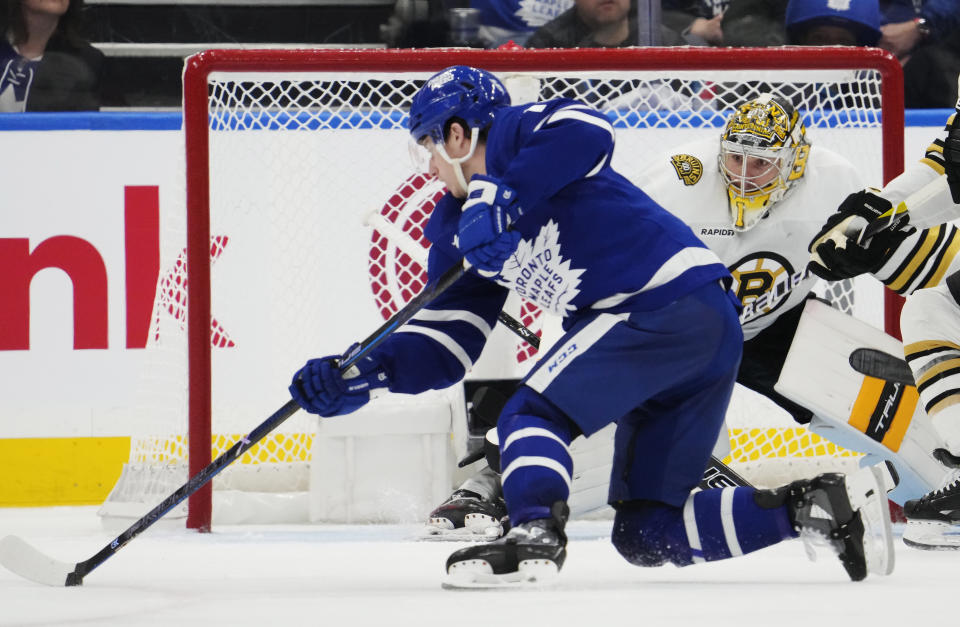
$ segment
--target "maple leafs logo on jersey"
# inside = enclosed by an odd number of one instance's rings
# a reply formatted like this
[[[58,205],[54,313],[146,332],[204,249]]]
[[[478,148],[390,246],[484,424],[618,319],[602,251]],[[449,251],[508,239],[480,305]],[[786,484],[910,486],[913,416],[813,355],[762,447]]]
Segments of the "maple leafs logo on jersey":
[[[424,88],[438,88],[455,79],[453,69],[449,68],[448,69],[438,74],[432,78],[425,84]]]
[[[498,283],[516,292],[525,299],[538,305],[543,309],[562,316],[576,309],[570,303],[579,293],[580,276],[586,270],[571,268],[569,260],[565,260],[562,255],[557,224],[552,220],[543,226],[534,241],[522,240],[512,258],[508,261],[497,280]]]
[[[686,186],[690,186],[694,185],[701,179],[703,172],[703,166],[701,161],[695,156],[686,154],[671,155],[671,163],[676,171],[679,178],[683,181]]]
[[[531,27],[540,27],[558,16],[574,4],[568,0],[562,0],[558,2],[557,0],[519,0],[518,7],[515,15]]]

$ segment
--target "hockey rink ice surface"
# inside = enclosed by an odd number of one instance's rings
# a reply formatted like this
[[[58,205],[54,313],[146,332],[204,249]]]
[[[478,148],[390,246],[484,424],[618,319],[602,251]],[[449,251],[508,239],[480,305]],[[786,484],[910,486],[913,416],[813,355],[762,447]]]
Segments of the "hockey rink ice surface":
[[[440,587],[446,556],[462,543],[415,541],[419,525],[224,526],[209,534],[196,534],[158,522],[91,573],[81,587],[53,588],[29,582],[0,567],[0,622],[2,626],[38,625],[129,626],[142,625],[387,626],[404,625],[458,627],[465,625],[572,626],[612,625],[717,627],[721,626],[912,625],[949,619],[960,582],[960,552],[932,552],[909,549],[896,537],[897,567],[892,575],[851,583],[837,560],[822,549],[818,561],[808,561],[801,541],[786,542],[742,558],[684,568],[643,569],[626,564],[607,541],[611,521],[574,521],[569,524],[568,560],[556,584],[545,589],[449,591]],[[70,563],[88,559],[123,530],[104,530],[92,507],[0,510],[0,535],[17,534],[51,557]]]

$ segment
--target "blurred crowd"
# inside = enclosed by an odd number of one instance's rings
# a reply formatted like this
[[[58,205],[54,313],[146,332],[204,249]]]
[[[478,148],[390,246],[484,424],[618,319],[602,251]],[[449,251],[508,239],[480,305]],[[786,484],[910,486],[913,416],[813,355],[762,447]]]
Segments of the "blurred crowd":
[[[390,47],[468,46],[490,48],[511,45],[533,48],[614,47],[645,45],[678,46],[877,46],[889,51],[902,62],[905,80],[905,103],[908,108],[953,107],[957,98],[956,76],[960,73],[960,0],[659,0],[557,0],[427,0],[428,11],[411,17],[410,0],[396,0],[396,12],[381,28],[383,43]],[[79,24],[84,0],[2,0],[1,23],[5,36],[0,45],[0,112],[84,110],[123,105],[122,91],[104,75],[104,54],[86,40]]]
[[[466,45],[491,48],[510,43],[531,48],[612,47],[644,45],[761,47],[789,45],[830,46],[878,46],[894,54],[903,64],[905,79],[905,103],[908,108],[954,107],[957,97],[956,77],[960,71],[960,0],[662,0],[647,13],[659,17],[659,28],[645,31],[638,16],[644,17],[645,0],[469,0],[469,6],[447,9],[448,21],[435,21],[435,28],[413,29],[387,43],[399,47]]]

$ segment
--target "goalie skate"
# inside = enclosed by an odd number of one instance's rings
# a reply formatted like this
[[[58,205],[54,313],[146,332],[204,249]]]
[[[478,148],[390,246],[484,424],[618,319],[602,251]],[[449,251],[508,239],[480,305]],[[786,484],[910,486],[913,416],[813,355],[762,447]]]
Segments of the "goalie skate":
[[[424,539],[461,541],[466,540],[477,540],[484,541],[496,539],[502,535],[506,518],[506,508],[502,498],[490,500],[484,499],[478,494],[468,490],[457,490],[448,499],[429,514],[424,532]]]
[[[486,544],[470,546],[456,551],[448,558],[446,567],[448,575],[442,586],[446,589],[524,587],[549,585],[555,580],[565,560],[566,536],[563,529],[570,512],[565,503],[558,502],[553,506],[551,518],[534,520],[513,527],[504,537]]]
[[[826,544],[837,555],[852,581],[862,581],[868,574],[889,575],[895,566],[887,490],[893,487],[894,480],[883,464],[866,468],[846,476],[836,473],[822,474],[810,480],[797,481],[781,489],[787,490],[792,520],[807,547],[811,559],[815,559],[814,545]]]
[[[926,550],[960,550],[960,459],[943,449],[938,449],[933,453],[943,464],[954,469],[946,478],[940,488],[925,495],[919,499],[907,501],[904,505],[907,523],[903,536],[904,543],[911,547]]]

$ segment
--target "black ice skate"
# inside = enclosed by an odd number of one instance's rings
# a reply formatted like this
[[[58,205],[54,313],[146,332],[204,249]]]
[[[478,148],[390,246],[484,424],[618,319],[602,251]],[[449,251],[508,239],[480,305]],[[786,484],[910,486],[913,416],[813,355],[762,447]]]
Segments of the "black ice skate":
[[[918,499],[907,501],[904,505],[904,512],[907,518],[907,524],[903,536],[904,543],[910,547],[928,550],[960,550],[960,459],[944,449],[937,449],[934,453],[935,457],[948,468],[954,469],[947,476],[940,488],[929,493]]]
[[[467,490],[457,490],[448,499],[429,514],[426,527],[426,535],[428,539],[473,540],[492,540],[501,536],[507,519],[504,501],[499,497],[490,500],[482,498],[480,494]]]
[[[825,543],[835,551],[851,580],[860,582],[870,573],[885,575],[892,573],[894,562],[889,510],[886,492],[891,486],[890,476],[881,466],[872,466],[846,476],[838,473],[823,474],[809,480],[800,480],[766,494],[761,499],[771,498],[771,505],[779,501],[788,504],[791,521],[800,534],[813,558],[812,545]]]
[[[564,529],[569,513],[567,505],[559,500],[552,508],[550,518],[533,520],[513,527],[504,537],[485,544],[475,545],[458,550],[449,557],[446,565],[448,577],[443,586],[448,588],[509,587],[532,585],[542,585],[555,579],[566,558],[566,537]]]

